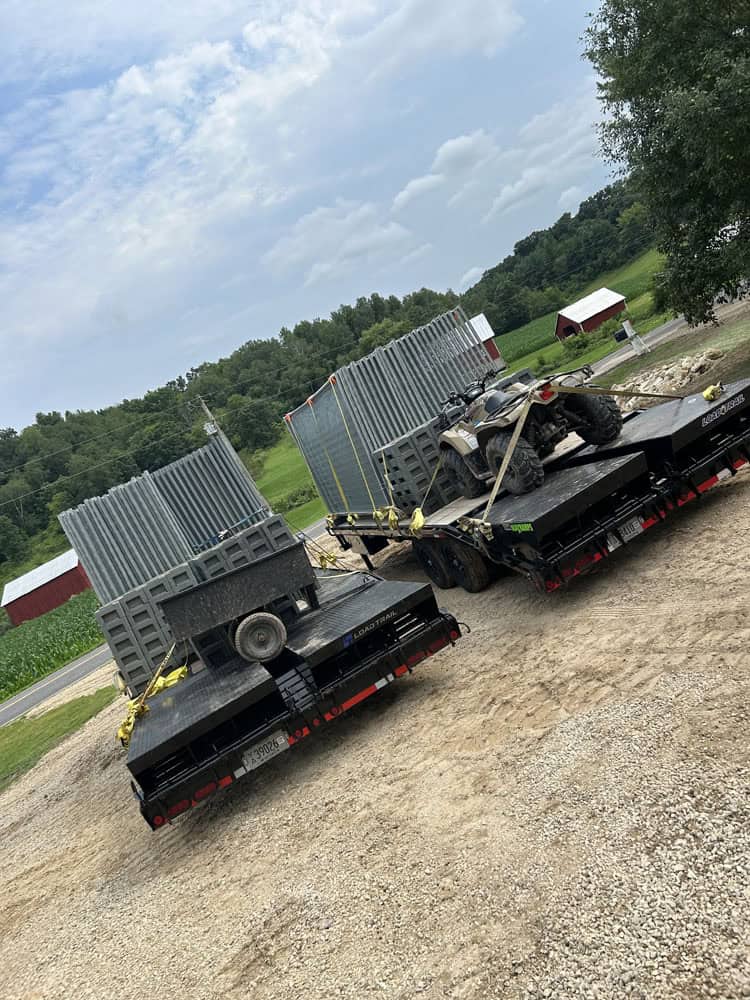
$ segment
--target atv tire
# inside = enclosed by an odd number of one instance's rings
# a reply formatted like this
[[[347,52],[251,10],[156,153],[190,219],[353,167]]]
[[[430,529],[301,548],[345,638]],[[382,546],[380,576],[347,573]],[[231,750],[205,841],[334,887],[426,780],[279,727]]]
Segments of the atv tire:
[[[443,467],[449,478],[461,495],[467,498],[476,498],[486,492],[487,487],[485,483],[475,477],[462,457],[452,448],[443,448],[441,454]]]
[[[447,590],[455,587],[456,583],[447,558],[444,553],[432,540],[415,540],[412,544],[414,554],[426,576],[439,589]]]
[[[451,539],[445,542],[444,549],[447,563],[456,583],[466,591],[470,593],[477,593],[486,589],[492,581],[492,573],[490,564],[478,551],[467,544]]]
[[[576,433],[588,444],[595,445],[600,445],[608,443],[616,439],[622,430],[623,422],[622,414],[614,398],[610,396],[599,396],[571,395],[566,404],[578,420],[582,421],[582,425],[575,428]]]
[[[510,493],[516,495],[526,494],[541,486],[544,480],[544,471],[541,459],[531,444],[524,437],[520,437],[517,443],[501,486]],[[488,439],[485,448],[486,459],[491,471],[497,476],[506,454],[512,436],[510,432],[500,431]]]

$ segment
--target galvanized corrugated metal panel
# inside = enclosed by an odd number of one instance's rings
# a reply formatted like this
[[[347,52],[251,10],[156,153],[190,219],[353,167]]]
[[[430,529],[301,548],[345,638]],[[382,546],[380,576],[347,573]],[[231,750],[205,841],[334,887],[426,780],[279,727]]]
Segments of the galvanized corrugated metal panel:
[[[190,559],[194,554],[218,542],[219,533],[256,523],[269,515],[267,504],[229,443],[221,434],[213,436],[205,447],[153,474],[147,473],[113,489],[103,496],[91,499],[58,517],[63,530],[78,554],[100,600],[107,603]]]
[[[310,469],[319,491],[331,511],[363,511],[370,509],[371,501],[364,480],[379,503],[386,503],[387,485],[375,459],[385,445],[410,433],[436,417],[445,398],[489,370],[500,370],[503,360],[490,358],[479,335],[460,306],[411,333],[371,352],[368,356],[339,369],[332,378],[336,393],[335,399],[328,384],[303,405],[288,416],[287,423]],[[350,439],[354,442],[364,473],[359,468]],[[343,501],[337,480],[341,483],[347,502]]]

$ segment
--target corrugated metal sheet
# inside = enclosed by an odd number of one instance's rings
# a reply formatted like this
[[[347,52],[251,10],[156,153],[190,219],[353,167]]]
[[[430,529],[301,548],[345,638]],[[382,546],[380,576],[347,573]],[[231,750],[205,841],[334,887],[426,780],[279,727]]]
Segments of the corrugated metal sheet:
[[[437,416],[444,398],[486,372],[503,368],[503,359],[490,357],[479,335],[460,307],[337,371],[328,384],[287,417],[287,423],[309,467],[318,488],[330,511],[367,511],[372,505],[370,492],[379,506],[386,502],[387,488],[374,457],[385,445],[417,429]]]
[[[77,567],[79,563],[78,556],[73,548],[57,557],[6,584],[4,588],[0,607],[5,607],[12,602],[37,589]]]
[[[255,523],[268,515],[267,505],[239,458],[222,435],[215,435],[205,447],[153,474],[147,473],[59,515],[61,526],[77,552],[102,603],[107,603],[161,575],[217,542],[219,533]]]

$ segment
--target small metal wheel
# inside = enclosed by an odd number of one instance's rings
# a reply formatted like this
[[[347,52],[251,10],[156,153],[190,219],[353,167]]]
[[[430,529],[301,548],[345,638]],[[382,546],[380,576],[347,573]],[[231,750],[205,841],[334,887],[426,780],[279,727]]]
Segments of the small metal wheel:
[[[255,612],[241,621],[234,632],[233,643],[238,654],[248,662],[267,662],[279,656],[284,649],[287,639],[287,629],[279,617],[267,612]]]

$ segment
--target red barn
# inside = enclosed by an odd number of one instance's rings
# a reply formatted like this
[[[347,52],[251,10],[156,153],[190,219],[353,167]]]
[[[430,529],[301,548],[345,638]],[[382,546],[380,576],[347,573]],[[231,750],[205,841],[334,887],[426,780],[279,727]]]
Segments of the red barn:
[[[567,307],[559,312],[556,327],[556,337],[561,341],[570,336],[585,332],[592,332],[608,320],[618,315],[627,307],[625,297],[618,293],[606,288],[602,288]]]
[[[60,606],[73,596],[90,588],[91,584],[74,550],[71,549],[63,554],[8,583],[4,588],[0,607],[4,608],[14,626],[38,617]]]

